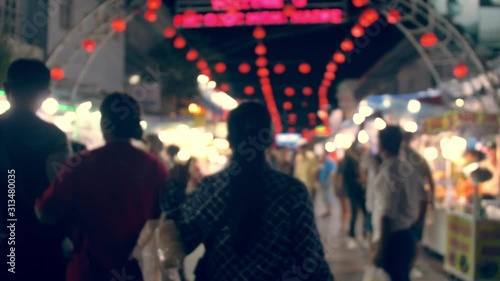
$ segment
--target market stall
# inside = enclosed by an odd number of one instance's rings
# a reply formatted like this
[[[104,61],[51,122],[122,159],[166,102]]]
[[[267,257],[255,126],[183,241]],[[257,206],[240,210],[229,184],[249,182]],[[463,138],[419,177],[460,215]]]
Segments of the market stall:
[[[498,142],[499,121],[497,115],[457,111],[453,111],[439,117],[425,119],[422,123],[424,136],[420,140],[422,152],[430,162],[436,184],[435,197],[435,208],[429,212],[423,242],[426,247],[442,255],[445,261],[445,269],[452,275],[465,280],[500,280],[500,219],[498,215],[500,208],[500,200],[484,200],[485,195],[481,186],[487,181],[491,179],[493,173],[497,172],[498,168],[491,171],[481,168],[481,163],[490,160],[479,157],[481,149],[489,142]]]

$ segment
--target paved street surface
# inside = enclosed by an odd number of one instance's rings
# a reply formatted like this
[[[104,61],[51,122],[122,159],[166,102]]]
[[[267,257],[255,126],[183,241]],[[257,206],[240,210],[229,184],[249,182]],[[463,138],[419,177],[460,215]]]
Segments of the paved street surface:
[[[319,193],[315,205],[315,212],[317,215],[317,224],[324,246],[326,256],[336,280],[341,281],[362,281],[364,268],[369,264],[370,259],[370,255],[367,249],[361,245],[356,249],[351,250],[346,247],[347,239],[345,234],[343,234],[340,228],[339,214],[340,210],[336,201],[334,202],[333,215],[327,218],[321,218],[320,215],[324,210],[323,204]],[[414,279],[412,281],[440,281],[449,280],[443,272],[441,262],[424,254],[417,262],[418,267],[424,274],[424,278]],[[188,257],[185,263],[187,273],[187,277],[190,281],[194,279],[192,273],[197,261],[203,254],[203,247],[200,247]],[[358,222],[359,229],[361,229],[361,221]]]

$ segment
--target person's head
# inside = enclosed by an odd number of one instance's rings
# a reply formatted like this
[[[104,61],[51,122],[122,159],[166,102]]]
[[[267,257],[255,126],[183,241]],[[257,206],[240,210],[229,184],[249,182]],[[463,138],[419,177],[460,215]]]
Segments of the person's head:
[[[139,104],[134,98],[129,95],[121,93],[114,93],[107,96],[103,101],[100,108],[101,116],[101,120],[100,124],[104,139],[107,142],[118,140],[128,141],[131,139],[141,140],[143,132],[142,128],[140,124],[141,118],[141,112]]]
[[[148,134],[145,139],[147,146],[147,151],[155,155],[159,155],[161,152],[163,148],[163,144],[159,138],[158,135],[154,134]]]
[[[379,145],[379,149],[380,155],[384,158],[398,156],[401,146],[402,140],[403,142],[403,137],[401,129],[399,126],[388,126],[379,132],[379,139],[378,141]]]
[[[170,160],[174,160],[177,155],[178,154],[180,150],[179,146],[175,145],[169,145],[166,149],[167,154]]]
[[[50,72],[43,62],[31,59],[18,59],[10,64],[7,73],[7,79],[4,85],[7,97],[12,105],[12,108],[19,109],[28,110],[35,113],[40,107],[42,103],[50,94]]]
[[[252,101],[247,101],[242,103],[235,109],[230,112],[227,122],[228,132],[228,140],[236,157],[240,156],[249,155],[246,153],[247,149],[253,149],[254,153],[264,155],[265,150],[274,142],[270,113],[269,114],[265,105],[261,103]]]

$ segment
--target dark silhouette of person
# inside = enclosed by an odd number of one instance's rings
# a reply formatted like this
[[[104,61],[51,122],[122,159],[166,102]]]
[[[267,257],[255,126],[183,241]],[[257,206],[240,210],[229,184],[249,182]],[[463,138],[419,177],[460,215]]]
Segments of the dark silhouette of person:
[[[228,140],[233,150],[233,154],[228,167],[216,174],[204,178],[193,193],[181,205],[173,204],[172,208],[167,208],[167,213],[175,221],[187,254],[203,243],[206,249],[205,255],[199,262],[195,272],[196,280],[208,281],[212,280],[225,281],[238,279],[243,280],[259,280],[298,279],[307,276],[307,280],[334,280],[325,259],[322,246],[315,223],[311,198],[303,183],[288,175],[271,169],[266,162],[265,150],[274,142],[274,135],[271,128],[271,118],[264,104],[254,102],[244,102],[230,112],[227,123],[228,129]]]
[[[137,262],[128,259],[137,241],[139,233],[147,220],[160,215],[159,194],[166,182],[167,170],[161,161],[156,156],[134,147],[131,143],[132,139],[141,140],[143,131],[140,125],[141,115],[139,104],[130,95],[115,93],[105,98],[101,106],[101,128],[106,144],[101,148],[76,155],[65,164],[58,176],[36,205],[40,220],[46,223],[51,223],[63,220],[75,222],[75,227],[83,241],[74,252],[67,271],[67,280],[94,281],[119,279],[140,281],[142,277]]]
[[[55,126],[40,119],[36,114],[42,103],[50,94],[50,71],[41,61],[28,59],[18,59],[10,65],[7,74],[7,78],[4,88],[11,106],[9,110],[0,116],[0,161],[2,177],[1,213],[2,217],[0,233],[11,233],[5,226],[6,218],[18,219],[7,224],[15,226],[15,239],[8,241],[1,241],[2,253],[0,260],[2,267],[0,280],[64,280],[64,274],[65,268],[61,244],[66,230],[63,226],[48,226],[40,224],[35,215],[34,209],[35,199],[43,194],[58,171],[67,158],[70,150],[66,135]],[[15,267],[15,274],[9,272],[4,268],[10,261]],[[8,197],[7,178],[10,184],[12,195]],[[6,278],[2,278],[3,274],[8,274]],[[16,257],[5,257],[12,254]]]

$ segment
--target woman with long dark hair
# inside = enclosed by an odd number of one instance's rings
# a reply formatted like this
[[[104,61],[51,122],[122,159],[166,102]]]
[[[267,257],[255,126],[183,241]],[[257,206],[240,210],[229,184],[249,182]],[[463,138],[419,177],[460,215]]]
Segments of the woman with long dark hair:
[[[158,158],[132,146],[131,139],[141,140],[142,130],[140,125],[141,117],[139,105],[130,95],[115,93],[106,97],[101,106],[101,128],[106,144],[101,148],[74,156],[62,169],[57,178],[37,203],[38,214],[41,221],[48,223],[66,220],[74,224],[82,239],[81,244],[75,248],[67,271],[67,280],[76,281],[106,281],[123,278],[129,280],[131,276],[141,281],[141,274],[136,262],[130,261],[129,257],[136,243],[139,234],[146,221],[159,215],[159,193],[166,180],[167,170]]]
[[[253,102],[244,102],[231,112],[228,118],[228,140],[234,152],[228,167],[216,174],[203,179],[192,196],[179,206],[166,210],[170,217],[174,219],[179,230],[181,238],[188,254],[203,242],[206,249],[205,255],[198,264],[195,274],[197,280],[271,280],[301,278],[307,275],[307,280],[334,280],[326,262],[314,219],[311,199],[304,185],[292,177],[270,169],[265,160],[265,150],[274,142],[270,116],[264,104]]]

